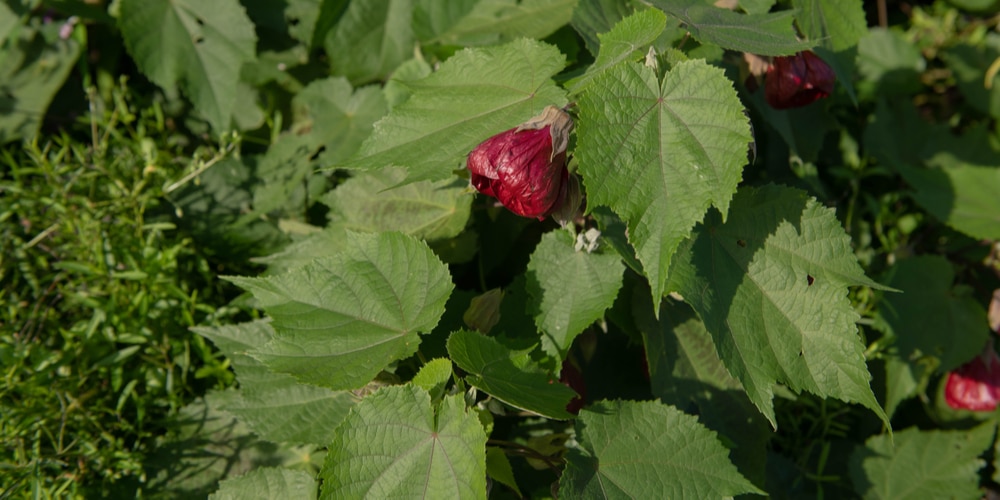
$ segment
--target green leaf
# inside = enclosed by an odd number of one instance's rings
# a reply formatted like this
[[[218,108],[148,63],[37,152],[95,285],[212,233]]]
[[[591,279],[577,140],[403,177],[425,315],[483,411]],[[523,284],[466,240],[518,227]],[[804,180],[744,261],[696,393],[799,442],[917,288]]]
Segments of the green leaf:
[[[973,237],[985,239],[1000,239],[1000,197],[995,196],[1000,189],[1000,170],[995,163],[998,153],[991,145],[988,131],[983,127],[971,126],[960,136],[954,136],[946,124],[929,124],[923,121],[912,104],[905,102],[892,105],[879,101],[873,121],[865,132],[865,144],[880,162],[898,171],[915,191],[913,197],[923,208],[948,225]]]
[[[288,0],[288,4],[285,8],[284,12],[290,36],[310,49],[321,47],[327,34],[346,9],[350,0]]]
[[[237,0],[200,1],[190,0],[121,0],[119,25],[127,48],[140,69],[148,78],[161,87],[170,88],[179,84],[191,100],[194,108],[219,132],[229,129],[236,100],[236,87],[242,65],[255,59],[255,47],[257,40],[253,25]]]
[[[575,427],[580,448],[569,450],[566,467],[560,479],[560,498],[709,498],[730,497],[745,493],[764,494],[741,475],[728,459],[728,451],[717,438],[716,433],[707,429],[698,422],[697,418],[658,402],[602,401],[581,411]]]
[[[588,50],[595,55],[599,54],[600,42],[597,34],[608,32],[616,24],[631,13],[634,9],[629,0],[580,0],[574,12],[570,24],[583,39]]]
[[[197,327],[193,330],[212,341],[232,363],[240,384],[239,397],[222,407],[235,415],[259,436],[273,442],[310,443],[325,447],[334,437],[333,431],[347,415],[348,411],[358,398],[348,391],[334,391],[321,387],[299,383],[290,375],[272,372],[268,367],[247,353],[263,346],[274,338],[275,332],[265,320],[248,323],[215,327]]]
[[[905,38],[901,33],[881,28],[872,28],[867,35],[859,40],[857,61],[858,71],[866,78],[858,84],[859,90],[868,94],[877,93],[892,96],[905,95],[917,92],[923,87],[919,75],[925,69],[926,63],[918,47]]]
[[[792,5],[796,11],[795,15],[799,28],[808,39],[832,51],[839,51],[847,49],[856,45],[859,39],[867,33],[867,23],[863,6],[861,0],[793,0]]]
[[[428,392],[434,401],[438,400],[443,396],[447,384],[451,379],[453,374],[451,361],[445,358],[436,358],[426,363],[414,377],[412,383]]]
[[[529,354],[530,350],[516,352],[508,349],[492,338],[473,332],[458,330],[450,336],[447,343],[448,352],[455,364],[468,373],[466,379],[469,384],[512,406],[550,418],[564,420],[573,417],[564,408],[576,394],[573,390],[556,381],[544,370],[531,361]]]
[[[359,1],[351,2],[337,24],[325,40],[324,47],[331,60],[331,71],[334,75],[345,76],[354,84],[359,84],[386,79],[391,72],[404,61],[413,57],[414,38],[411,27],[412,0],[385,0],[381,1]]]
[[[5,3],[0,4],[0,47],[9,48],[8,43],[11,42],[7,39],[16,31],[22,20],[18,18],[26,14],[28,10],[28,6],[16,2],[11,4]]]
[[[392,165],[407,167],[410,181],[447,179],[452,177],[452,170],[464,167],[464,158],[475,146],[495,134],[514,127],[540,112],[547,105],[564,105],[565,94],[549,78],[563,68],[564,56],[554,47],[537,41],[521,39],[502,46],[460,51],[442,64],[439,70],[425,78],[408,83],[414,92],[407,101],[391,110],[389,115],[376,123],[373,133],[362,146],[354,161],[337,167],[370,170]]]
[[[850,477],[858,493],[865,499],[920,499],[933,498],[976,499],[981,498],[978,472],[985,464],[978,456],[991,445],[996,423],[986,423],[970,430],[946,431],[939,430],[923,431],[916,428],[911,428],[895,433],[894,440],[883,434],[868,439],[864,447],[858,446],[852,454],[849,461]]]
[[[63,40],[58,37],[58,25],[31,26],[23,26],[18,29],[13,29],[12,38],[0,37],[0,111],[0,144],[22,139],[34,139],[51,102],[64,83],[80,53],[80,45],[73,39]],[[17,17],[11,12],[11,21],[17,23]],[[0,20],[4,17],[0,12]]]
[[[712,6],[701,0],[651,0],[651,4],[685,23],[692,36],[700,42],[715,44],[723,48],[771,56],[790,55],[815,46],[814,42],[798,40],[792,24],[794,11],[786,11],[764,14],[742,14],[726,9]]]
[[[652,68],[631,63],[621,64],[596,77],[581,97],[577,155],[588,198],[588,210],[597,205],[607,205],[627,223],[629,238],[652,286],[652,292],[657,300],[665,292],[664,284],[671,259],[679,243],[689,235],[693,225],[703,217],[707,208],[712,204],[726,214],[731,196],[740,180],[751,136],[746,116],[730,81],[721,70],[696,60],[678,63],[659,83]]]
[[[524,497],[517,485],[511,465],[506,455],[502,449],[494,447],[488,447],[486,453],[486,465],[488,475],[496,481],[509,487],[520,497]]]
[[[646,287],[635,287],[631,303],[636,326],[640,329],[645,346],[652,393],[666,404],[696,412],[701,423],[737,445],[731,451],[733,462],[756,484],[764,485],[767,445],[772,433],[767,422],[750,401],[741,384],[731,376],[720,359],[711,336],[689,306],[667,299],[661,300],[658,320],[654,315]]]
[[[408,87],[410,82],[424,78],[431,74],[432,70],[429,64],[421,58],[415,58],[407,61],[400,65],[392,74],[390,78],[383,87],[383,92],[390,108],[394,108],[409,99],[413,91]]]
[[[407,385],[383,388],[367,397],[355,407],[337,431],[320,474],[323,481],[321,499],[412,497],[451,499],[486,498],[485,433],[475,413],[467,411],[461,395],[445,397],[436,414],[426,391]]]
[[[618,22],[609,32],[596,35],[600,39],[601,49],[594,62],[583,75],[567,82],[567,86],[574,93],[582,91],[593,78],[625,60],[634,60],[643,55],[643,48],[652,43],[663,31],[666,25],[666,17],[660,10],[649,9],[634,14]]]
[[[1000,73],[994,72],[990,80],[986,81],[984,71],[1000,57],[1000,36],[994,33],[988,33],[985,42],[974,46],[966,43],[959,43],[945,50],[941,55],[944,60],[955,75],[959,89],[965,98],[967,103],[976,109],[995,118],[1000,118]]]
[[[972,295],[972,290],[965,286],[954,286],[955,275],[951,265],[943,256],[925,255],[898,261],[888,272],[887,284],[902,291],[898,294],[887,294],[884,298],[884,306],[879,308],[880,317],[890,326],[896,338],[896,343],[901,359],[912,362],[924,356],[939,358],[938,372],[950,371],[957,368],[978,354],[987,340],[990,330],[985,310]]]
[[[316,172],[316,164],[313,158],[316,147],[309,136],[287,133],[280,136],[278,140],[261,155],[249,158],[249,163],[256,164],[255,173],[259,181],[253,188],[253,211],[241,218],[243,223],[262,218],[262,214],[266,214],[284,209],[291,213],[296,213],[306,200],[311,199],[310,185],[315,188],[318,182],[324,182]],[[323,184],[318,184],[321,189]]]
[[[752,402],[776,426],[772,400],[774,384],[785,383],[790,389],[861,403],[886,420],[869,386],[870,375],[865,364],[864,347],[856,333],[858,316],[847,298],[847,287],[860,285],[882,288],[865,276],[834,213],[800,191],[776,186],[741,189],[733,200],[728,221],[723,223],[719,214],[711,213],[676,258],[670,281],[704,321],[728,370],[741,382]]]
[[[900,404],[907,399],[917,395],[921,384],[921,380],[926,378],[932,370],[927,363],[914,363],[896,356],[888,356],[885,360],[886,386],[885,404],[886,414],[891,418]]]
[[[826,107],[819,104],[783,110],[774,109],[766,101],[765,92],[756,92],[747,96],[746,100],[753,104],[766,126],[773,127],[789,148],[789,154],[797,156],[806,162],[813,162],[817,160],[827,134],[831,131],[840,130],[841,125],[831,114]]]
[[[574,249],[574,239],[567,231],[554,231],[544,235],[532,255],[526,273],[528,293],[535,299],[529,305],[536,324],[542,333],[542,347],[544,351],[560,361],[564,359],[576,336],[595,321],[601,318],[614,302],[622,283],[624,267],[620,258],[614,253],[594,253]]]
[[[352,90],[350,83],[345,78],[328,78],[313,81],[292,98],[292,108],[294,119],[292,130],[295,134],[308,136],[310,146],[317,148],[324,145],[325,149],[320,159],[321,162],[332,163],[343,161],[353,155],[370,134],[373,124],[387,113],[388,106],[382,93],[378,87],[370,86]]]
[[[290,244],[277,253],[254,259],[252,261],[268,265],[269,274],[280,274],[295,268],[301,267],[319,258],[340,252],[346,246],[347,238],[347,230],[341,225],[330,225],[322,230],[308,235],[301,239]]]
[[[399,186],[406,177],[406,171],[400,168],[390,168],[368,173],[362,173],[348,180],[322,198],[322,202],[332,208],[329,217],[333,223],[341,224],[350,229],[369,232],[386,231],[398,231],[427,240],[440,240],[454,237],[463,231],[469,219],[473,197],[469,191],[467,182],[449,181],[430,182],[424,181]]]
[[[242,500],[282,498],[313,499],[317,496],[318,485],[313,475],[305,471],[271,467],[263,467],[252,471],[238,477],[225,480],[220,482],[218,491],[208,496],[209,500]]]
[[[912,168],[905,165],[898,169],[910,186],[917,191],[912,195],[916,201],[930,213],[950,226],[975,238],[996,240],[1000,238],[1000,190],[1000,168],[993,166],[955,165],[950,167],[938,168]]]
[[[265,466],[302,466],[302,456],[309,456],[314,447],[292,447],[262,440],[255,436],[247,426],[227,412],[221,411],[221,407],[228,406],[237,395],[233,390],[222,392],[211,391],[205,396],[179,409],[172,420],[175,424],[166,436],[158,437],[143,460],[144,490],[175,498],[206,498],[218,485],[219,480]]]
[[[274,371],[291,374],[300,381],[333,389],[355,389],[371,381],[388,363],[413,355],[419,343],[418,333],[431,332],[443,313],[445,303],[453,288],[447,267],[419,240],[396,233],[362,234],[349,232],[346,248],[341,252],[319,259],[285,274],[263,278],[228,277],[228,280],[253,293],[259,304],[272,319],[276,334],[274,340],[250,353]]]
[[[741,9],[749,14],[764,14],[770,11],[770,10],[775,4],[777,0],[739,0],[738,4]]]
[[[413,29],[416,36],[419,41],[426,44],[432,43],[451,29],[459,25],[463,18],[470,14],[477,4],[481,3],[481,0],[416,0],[413,13]]]
[[[570,21],[577,0],[480,0],[473,2],[466,0],[421,0],[420,4],[422,13],[414,16],[415,30],[421,34],[421,41],[427,43],[439,43],[449,45],[484,45],[521,38],[545,38]]]

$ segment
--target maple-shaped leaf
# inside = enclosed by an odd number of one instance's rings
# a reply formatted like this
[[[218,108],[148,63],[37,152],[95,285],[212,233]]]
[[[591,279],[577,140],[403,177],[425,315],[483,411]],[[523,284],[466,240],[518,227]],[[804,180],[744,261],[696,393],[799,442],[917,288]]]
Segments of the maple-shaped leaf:
[[[775,425],[772,397],[775,383],[785,384],[791,389],[863,404],[887,421],[869,386],[870,374],[865,364],[864,349],[855,324],[859,317],[847,298],[848,286],[881,287],[865,276],[851,248],[849,237],[843,230],[834,213],[800,191],[783,187],[742,188],[734,199],[726,223],[717,212],[710,214],[678,254],[670,281],[703,320],[727,369],[738,379],[757,408]]]
[[[486,498],[485,432],[475,413],[467,410],[462,395],[446,396],[435,411],[429,394],[418,386],[407,385],[382,388],[361,401],[338,428],[320,473],[323,483],[320,497],[324,499],[359,498],[395,498],[404,497],[452,499]]]
[[[261,278],[231,277],[227,279],[252,293],[259,304],[273,321],[275,338],[250,353],[275,371],[292,375],[299,381],[335,389],[356,389],[368,383],[388,364],[413,354],[419,345],[419,333],[431,332],[443,313],[445,303],[454,286],[447,268],[422,241],[397,233],[364,234],[349,232],[344,249],[283,274]]]
[[[744,493],[764,494],[741,475],[729,460],[727,448],[723,446],[714,432],[702,426],[694,416],[688,415],[675,408],[658,402],[603,401],[581,411],[576,430],[580,448],[570,450],[565,471],[560,479],[560,498],[711,498],[730,497]]]
[[[588,211],[599,205],[608,206],[627,223],[628,236],[651,284],[654,300],[662,296],[670,262],[677,247],[712,204],[727,214],[730,200],[740,180],[751,136],[747,119],[731,82],[720,69],[712,67],[702,60],[679,62],[660,82],[653,69],[636,63],[621,63],[596,76],[581,95],[577,155],[588,198]]]

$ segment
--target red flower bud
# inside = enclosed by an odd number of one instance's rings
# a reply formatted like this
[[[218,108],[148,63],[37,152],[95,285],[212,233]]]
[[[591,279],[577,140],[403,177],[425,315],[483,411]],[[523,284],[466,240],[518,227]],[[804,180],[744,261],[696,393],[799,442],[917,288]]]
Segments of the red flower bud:
[[[1000,401],[1000,359],[994,349],[991,340],[981,354],[955,371],[948,373],[944,394],[946,403],[951,407],[955,409],[978,411],[993,411]]]
[[[810,51],[804,51],[788,57],[775,57],[767,70],[765,82],[765,98],[769,105],[776,109],[784,109],[802,107],[827,96],[833,92],[835,77],[833,70],[821,59]]]
[[[573,414],[578,414],[580,410],[586,403],[586,386],[584,378],[581,373],[571,361],[567,359],[562,364],[559,381],[563,384],[577,392],[578,396],[572,399],[566,406],[566,410]]]
[[[496,198],[507,208],[516,214],[527,217],[536,217],[540,220],[558,210],[573,197],[569,191],[569,176],[566,166],[566,150],[573,123],[568,114],[553,106],[547,106],[542,113],[517,127],[498,134],[481,143],[469,154],[467,164],[472,185],[482,193]]]

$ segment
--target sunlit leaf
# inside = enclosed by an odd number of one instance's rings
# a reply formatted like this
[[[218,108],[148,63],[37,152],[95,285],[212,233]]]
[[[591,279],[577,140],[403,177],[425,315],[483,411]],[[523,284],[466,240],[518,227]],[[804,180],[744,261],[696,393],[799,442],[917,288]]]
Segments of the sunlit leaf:
[[[731,82],[722,71],[700,60],[678,63],[660,82],[651,68],[633,63],[618,64],[595,78],[581,97],[577,152],[588,198],[588,211],[599,205],[607,205],[626,222],[628,237],[651,283],[654,297],[662,297],[668,268],[676,248],[713,204],[725,214],[746,162],[747,146],[751,139],[748,122]]]
[[[461,499],[486,497],[485,432],[476,415],[466,409],[461,395],[445,397],[436,413],[425,390],[408,385],[383,388],[367,397],[353,409],[350,415],[337,430],[336,437],[331,444],[320,476],[323,480],[321,495],[322,499],[411,497],[422,498]]]
[[[343,251],[324,257],[284,274],[261,278],[232,277],[226,278],[254,294],[258,303],[273,320],[275,339],[250,353],[274,371],[290,374],[300,381],[337,390],[358,388],[371,381],[387,364],[413,354],[419,343],[419,334],[431,331],[443,313],[446,300],[454,287],[447,269],[423,242],[397,233],[362,234],[348,232],[348,241]]]

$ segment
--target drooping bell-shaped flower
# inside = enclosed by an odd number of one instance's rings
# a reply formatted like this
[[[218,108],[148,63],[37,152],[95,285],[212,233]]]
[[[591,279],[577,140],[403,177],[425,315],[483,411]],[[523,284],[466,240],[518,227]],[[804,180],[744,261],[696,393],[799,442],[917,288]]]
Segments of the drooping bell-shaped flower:
[[[522,216],[542,219],[556,211],[564,211],[564,205],[575,200],[579,205],[579,197],[570,192],[569,174],[566,168],[566,150],[573,123],[568,114],[553,106],[547,106],[541,114],[514,128],[493,136],[480,144],[469,154],[467,164],[472,185],[480,192],[493,197],[511,211]]]
[[[774,57],[766,72],[766,76],[764,84],[766,101],[773,109],[784,109],[802,107],[827,96],[833,92],[836,77],[832,69],[821,59],[811,51],[803,51],[792,56],[780,57]]]
[[[993,411],[1000,402],[1000,358],[995,351],[991,340],[981,354],[956,370],[948,373],[944,393],[946,403],[954,409],[978,411]]]

